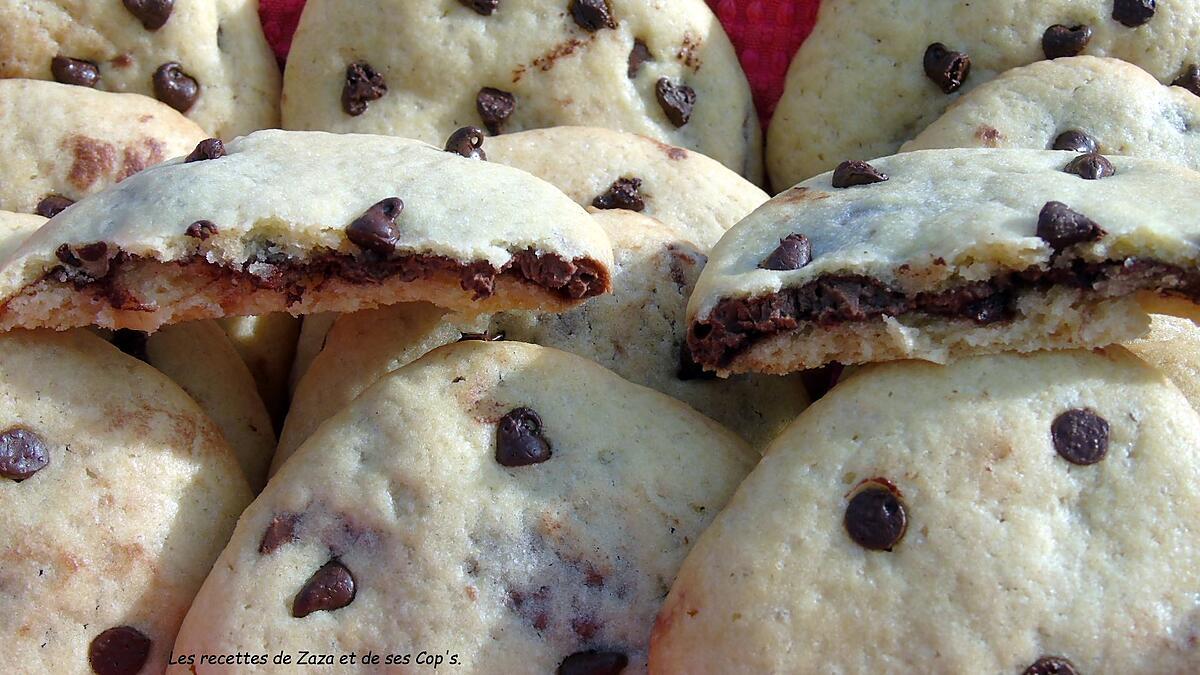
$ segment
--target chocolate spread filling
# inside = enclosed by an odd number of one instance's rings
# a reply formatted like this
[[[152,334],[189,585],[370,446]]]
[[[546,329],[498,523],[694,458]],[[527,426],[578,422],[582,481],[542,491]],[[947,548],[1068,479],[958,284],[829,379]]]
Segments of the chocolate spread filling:
[[[1150,260],[1129,259],[1094,263],[1075,261],[1068,265],[1045,270],[1035,268],[1001,275],[986,281],[972,282],[942,292],[909,294],[869,277],[851,274],[822,276],[799,287],[756,298],[721,299],[706,319],[691,324],[687,342],[696,361],[711,368],[725,368],[741,353],[763,339],[798,328],[804,321],[827,327],[913,313],[967,320],[983,325],[1014,319],[1018,297],[1029,291],[1044,291],[1055,286],[1065,286],[1110,297],[1146,290],[1176,294],[1200,301],[1200,272]]]
[[[331,251],[303,260],[277,253],[265,253],[237,267],[210,263],[200,254],[173,263],[199,275],[226,279],[233,285],[248,284],[254,288],[276,291],[288,297],[289,304],[300,302],[307,291],[318,289],[326,280],[337,279],[354,284],[378,284],[397,276],[405,282],[429,279],[443,274],[457,276],[462,290],[471,292],[476,301],[494,294],[496,278],[506,277],[534,285],[562,299],[581,299],[605,293],[609,286],[609,276],[601,263],[587,258],[567,260],[556,254],[540,254],[532,249],[513,253],[513,258],[499,270],[486,261],[464,262],[441,256],[418,254],[386,259],[370,253],[357,256]],[[148,311],[154,308],[141,304],[121,282],[121,272],[142,262],[139,257],[117,251],[98,274],[69,257],[59,256],[65,263],[49,271],[43,278],[71,284],[78,290],[92,289],[118,309]]]

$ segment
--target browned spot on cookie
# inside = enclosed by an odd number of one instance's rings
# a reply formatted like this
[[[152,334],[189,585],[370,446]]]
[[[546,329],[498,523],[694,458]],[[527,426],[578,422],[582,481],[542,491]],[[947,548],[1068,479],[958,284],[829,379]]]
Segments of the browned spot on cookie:
[[[702,267],[707,263],[707,256],[691,248],[687,248],[679,243],[672,243],[667,246],[667,251],[670,258],[669,263],[671,279],[678,287],[681,292],[689,285],[689,278],[694,278]]]
[[[829,193],[814,190],[810,188],[798,186],[790,189],[775,199],[784,203],[798,203],[821,200],[829,198]]]
[[[657,147],[665,153],[669,159],[676,161],[681,161],[688,158],[688,150],[653,139],[647,139],[654,143]]]
[[[573,38],[557,44],[544,54],[536,58],[531,62],[532,66],[544,72],[549,71],[555,66],[558,60],[569,56],[573,54],[581,47],[585,46],[595,38],[589,35],[588,39],[581,39]],[[519,80],[519,76],[514,81]],[[514,78],[516,74],[514,70]]]
[[[113,145],[96,139],[81,135],[73,135],[64,141],[66,148],[73,158],[73,162],[68,177],[71,184],[80,190],[86,190],[103,177],[111,174],[115,168],[116,150]]]
[[[975,132],[975,138],[984,143],[986,147],[993,148],[998,147],[1002,136],[1000,132],[993,127],[986,125],[980,125]]]
[[[591,639],[601,629],[601,623],[593,617],[589,616],[582,616],[572,619],[571,625],[574,632],[579,638],[586,641]]]
[[[126,146],[123,150],[123,160],[121,169],[117,175],[115,180],[120,181],[151,166],[161,163],[165,158],[163,144],[154,138],[143,138],[140,144],[133,144]]]
[[[702,65],[702,60],[698,54],[703,44],[703,40],[687,31],[679,48],[676,53],[677,59],[694,72],[698,72]]]
[[[114,67],[125,69],[133,65],[134,60],[131,54],[127,53],[123,53],[112,59],[110,62]]]

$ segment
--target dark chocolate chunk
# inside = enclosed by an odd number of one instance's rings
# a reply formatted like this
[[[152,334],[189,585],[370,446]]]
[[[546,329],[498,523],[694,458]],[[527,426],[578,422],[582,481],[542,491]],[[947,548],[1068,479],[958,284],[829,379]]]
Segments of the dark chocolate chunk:
[[[311,576],[296,596],[293,603],[292,617],[301,618],[318,611],[334,611],[348,606],[355,598],[356,586],[353,574],[341,563],[333,559]]]
[[[200,220],[189,225],[185,232],[187,236],[201,240],[205,240],[214,235],[218,234],[218,228],[213,222],[206,220]]]
[[[351,242],[364,250],[368,250],[386,257],[394,251],[399,238],[399,229],[395,222],[404,209],[403,201],[395,197],[382,200],[371,207],[365,213],[350,224],[345,231]]]
[[[715,372],[706,370],[695,360],[687,343],[686,340],[680,345],[679,354],[679,366],[677,372],[677,378],[682,381],[701,380],[714,380],[717,376]]]
[[[1087,180],[1095,180],[1109,177],[1115,174],[1115,169],[1111,162],[1101,154],[1093,152],[1080,155],[1067,164],[1063,171],[1075,174]]]
[[[377,71],[368,63],[364,61],[358,61],[348,65],[345,74],[345,81],[341,97],[341,101],[344,112],[352,116],[359,116],[365,112],[370,101],[378,100],[388,93],[388,88],[383,75]]]
[[[1112,14],[1113,19],[1130,28],[1138,27],[1150,21],[1156,11],[1156,0],[1114,0],[1114,6]]]
[[[1054,200],[1045,204],[1039,215],[1036,233],[1038,237],[1047,242],[1054,250],[1059,251],[1075,244],[1083,242],[1094,241],[1104,236],[1105,232],[1095,221],[1071,209],[1065,204]]]
[[[696,93],[692,88],[686,85],[675,85],[668,78],[664,77],[659,79],[656,85],[656,96],[660,106],[668,118],[675,127],[681,127],[687,124],[692,114],[696,100]]]
[[[146,663],[151,649],[152,641],[140,631],[130,626],[120,626],[105,630],[93,639],[88,649],[88,658],[92,671],[98,675],[135,675],[140,672]]]
[[[639,212],[644,211],[645,203],[639,192],[642,180],[634,177],[622,177],[615,181],[606,192],[596,197],[591,204],[596,208],[605,210],[614,209],[622,209]]]
[[[164,26],[173,11],[174,0],[123,0],[125,8],[142,23],[145,29],[155,31]]]
[[[594,32],[602,28],[614,29],[617,25],[612,13],[608,0],[571,0],[569,9],[576,24],[588,32]]]
[[[170,62],[162,65],[156,70],[153,76],[153,86],[156,98],[180,112],[187,112],[195,103],[200,93],[200,88],[197,81],[183,70],[180,64],[176,62]]]
[[[646,43],[639,39],[635,39],[634,45],[629,55],[627,75],[631,79],[635,78],[640,71],[643,64],[648,61],[653,61],[652,55]]]
[[[618,675],[628,666],[628,658],[625,654],[617,652],[605,652],[593,650],[589,650],[572,654],[563,660],[556,671],[557,675]]]
[[[451,134],[445,145],[445,151],[458,154],[466,158],[486,161],[486,154],[482,146],[485,138],[482,130],[473,126],[466,126],[458,129]]]
[[[1085,49],[1093,35],[1092,27],[1085,25],[1078,25],[1070,27],[1060,24],[1055,24],[1046,29],[1043,35],[1042,42],[1043,51],[1047,59],[1077,56]]]
[[[35,213],[46,218],[52,218],[67,208],[75,203],[74,200],[58,195],[52,195],[45,196],[36,206]]]
[[[1183,88],[1200,97],[1200,66],[1193,64],[1189,64],[1184,71],[1172,84]]]
[[[54,56],[50,65],[54,80],[60,83],[95,88],[99,82],[100,76],[97,65],[89,61],[61,56]]]
[[[14,427],[0,433],[0,476],[19,481],[29,478],[49,464],[49,452],[41,438],[32,431],[21,427]]]
[[[148,334],[143,331],[128,329],[117,329],[111,336],[111,344],[126,354],[149,364],[148,347]]]
[[[1079,130],[1068,130],[1057,136],[1053,142],[1052,149],[1056,150],[1071,151],[1082,153],[1095,153],[1099,151],[1099,147],[1097,141],[1087,133]]]
[[[259,554],[267,555],[287,544],[297,540],[297,528],[301,518],[300,514],[292,513],[283,513],[274,515],[265,531],[259,547]]]
[[[797,233],[792,234],[781,240],[779,246],[765,259],[759,265],[760,269],[776,271],[789,271],[799,269],[811,263],[811,243],[805,235]]]
[[[1109,423],[1091,410],[1083,409],[1073,409],[1060,414],[1053,422],[1051,428],[1051,436],[1053,444],[1058,454],[1071,463],[1079,465],[1090,465],[1101,461],[1107,453],[1109,438]]]
[[[1023,675],[1078,675],[1078,672],[1072,663],[1065,658],[1048,656],[1040,658],[1023,672]]]
[[[473,10],[480,15],[488,16],[497,10],[499,4],[499,0],[459,0],[461,4]]]
[[[458,342],[475,341],[491,342],[504,341],[506,336],[505,332],[501,331],[494,334],[484,333],[461,333]]]
[[[907,527],[907,516],[905,508],[895,491],[879,481],[875,481],[853,496],[848,503],[844,517],[844,526],[851,539],[868,550],[889,551],[903,538]]]
[[[832,178],[832,188],[846,188],[854,186],[867,185],[887,181],[889,176],[879,171],[865,161],[852,160],[854,161],[845,161],[838,165],[834,171]]]
[[[476,106],[477,110],[485,126],[492,135],[500,134],[506,121],[515,112],[516,100],[515,95],[502,90],[490,87],[484,87],[477,93]]]
[[[225,150],[221,140],[214,138],[210,138],[199,142],[192,152],[185,159],[185,163],[190,163],[199,161],[212,160],[225,156]]]
[[[107,243],[99,242],[79,247],[73,247],[67,243],[59,246],[55,253],[57,258],[67,266],[81,269],[83,273],[94,279],[100,279],[107,275],[109,268],[109,263],[113,256],[109,255]]]
[[[969,75],[971,66],[971,62],[969,56],[963,52],[951,51],[942,43],[933,43],[927,47],[923,61],[924,69],[927,76],[933,82],[946,94],[953,93],[961,87]]]
[[[551,458],[552,452],[550,444],[542,433],[542,421],[535,411],[526,407],[519,407],[506,414],[500,421],[497,428],[497,440],[495,458],[498,463],[507,467],[517,467],[541,463]]]

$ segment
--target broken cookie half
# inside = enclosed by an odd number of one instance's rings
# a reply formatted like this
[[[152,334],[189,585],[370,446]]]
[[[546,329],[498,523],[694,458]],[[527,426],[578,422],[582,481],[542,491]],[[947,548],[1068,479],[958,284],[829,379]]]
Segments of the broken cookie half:
[[[164,324],[195,319],[275,312],[349,311],[417,299],[467,313],[514,308],[562,309],[609,290],[613,253],[604,232],[581,207],[547,183],[512,168],[465,158],[413,140],[372,136],[264,130],[224,146],[217,140],[202,141],[189,156],[153,167],[70,207],[0,262],[0,329],[46,327],[62,329],[85,325],[152,330]]]
[[[933,150],[862,162],[850,162],[782,193],[732,228],[714,249],[688,306],[688,342],[697,363],[721,373],[748,372],[786,373],[834,362],[855,363],[913,358],[944,362],[970,354],[1109,345],[1144,334],[1148,319],[1134,297],[1145,292],[1200,299],[1200,173],[1152,160],[1064,152],[1013,150]]]

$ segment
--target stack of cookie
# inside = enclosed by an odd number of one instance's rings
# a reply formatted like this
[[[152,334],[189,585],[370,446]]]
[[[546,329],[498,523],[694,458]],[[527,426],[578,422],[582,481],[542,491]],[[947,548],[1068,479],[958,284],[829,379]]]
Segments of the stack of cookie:
[[[5,672],[285,671],[313,666],[406,672],[437,666],[477,673],[976,672],[1190,672],[1200,669],[1200,549],[1190,515],[1200,508],[1200,331],[1192,322],[1200,281],[1200,163],[1189,145],[1198,102],[1189,10],[1131,1],[960,3],[826,0],[814,35],[797,56],[766,150],[775,198],[762,191],[762,141],[749,91],[731,46],[702,0],[360,0],[308,0],[283,77],[265,47],[253,2],[36,0],[0,4],[0,179],[0,518]],[[804,387],[849,365],[834,387]]]

